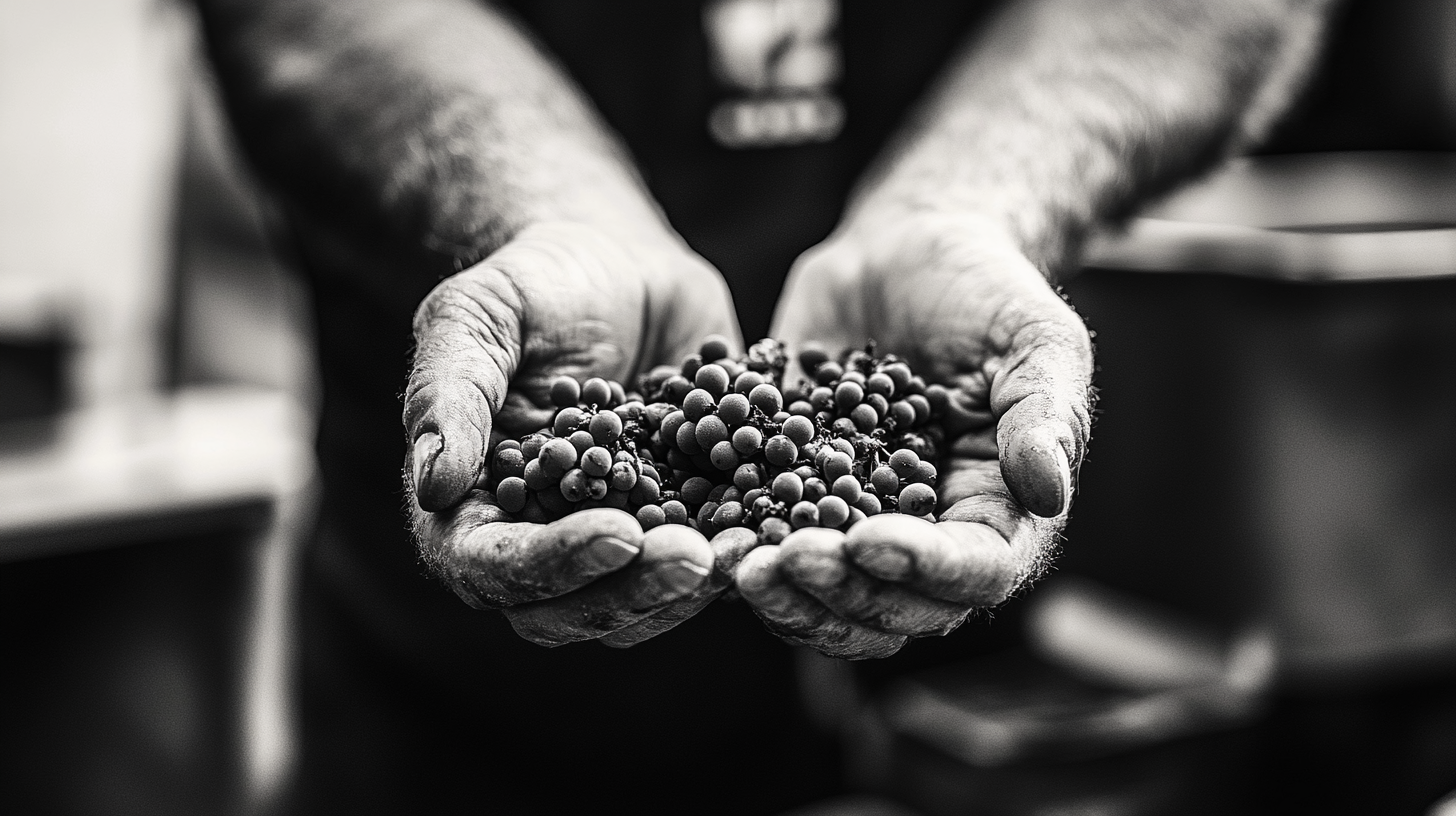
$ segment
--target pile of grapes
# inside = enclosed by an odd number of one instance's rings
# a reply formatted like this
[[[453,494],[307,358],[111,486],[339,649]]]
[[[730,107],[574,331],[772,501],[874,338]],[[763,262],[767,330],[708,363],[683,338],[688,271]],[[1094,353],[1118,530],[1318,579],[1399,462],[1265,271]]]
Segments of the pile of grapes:
[[[729,358],[726,340],[712,335],[678,367],[662,366],[641,377],[634,392],[604,379],[559,378],[551,385],[551,400],[557,408],[552,426],[518,440],[502,440],[491,453],[486,484],[502,508],[526,521],[547,522],[584,508],[611,507],[633,512],[645,530],[665,523],[693,525],[707,536],[740,525],[757,531],[761,543],[776,543],[794,529],[814,526],[843,529],[870,515],[893,511],[921,517],[935,510],[936,453],[943,443],[937,422],[950,398],[945,387],[927,383],[894,356],[875,357],[872,347],[833,360],[816,348],[800,352],[799,363],[809,379],[785,388],[782,382],[787,358],[780,342],[762,339],[741,358]]]

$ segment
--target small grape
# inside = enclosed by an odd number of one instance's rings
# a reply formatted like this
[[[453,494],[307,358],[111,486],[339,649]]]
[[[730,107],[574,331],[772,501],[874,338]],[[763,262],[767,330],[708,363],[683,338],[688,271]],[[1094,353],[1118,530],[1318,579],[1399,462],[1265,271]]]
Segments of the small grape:
[[[521,450],[524,457],[527,461],[536,459],[539,455],[541,449],[549,439],[550,437],[540,433],[535,433],[526,437],[521,446]]]
[[[768,416],[772,416],[783,408],[783,397],[779,389],[770,383],[763,383],[754,388],[749,397],[750,403]]]
[[[663,508],[653,504],[647,504],[637,510],[635,517],[644,531],[652,529],[667,522],[667,518]]]
[[[758,428],[750,426],[743,426],[734,431],[731,442],[734,448],[740,453],[747,456],[757,452],[763,441],[762,433]]]
[[[583,382],[580,394],[581,401],[587,405],[604,407],[608,406],[611,400],[611,389],[605,379],[594,377]]]
[[[662,421],[659,431],[660,435],[663,440],[675,440],[680,427],[688,420],[683,411],[675,410],[665,416]]]
[[[850,508],[844,499],[833,495],[828,495],[819,499],[816,504],[819,523],[822,527],[837,528],[849,521]]]
[[[689,420],[696,421],[712,413],[716,409],[717,400],[707,389],[695,388],[683,398],[683,412]]]
[[[758,544],[763,545],[777,545],[793,530],[790,524],[784,520],[776,517],[771,517],[761,520],[758,530]]]
[[[604,477],[614,465],[611,453],[603,447],[594,446],[582,453],[580,461],[580,468],[590,476],[595,477]]]
[[[847,439],[839,438],[831,440],[831,445],[833,449],[840,452],[853,459],[856,455],[856,451],[853,444]]]
[[[746,463],[738,466],[734,472],[733,483],[740,490],[745,492],[761,487],[762,479],[758,466],[751,463]]]
[[[583,470],[576,468],[569,471],[563,476],[559,487],[561,496],[570,502],[578,502],[587,498],[588,492],[588,482],[590,478]]]
[[[572,377],[563,375],[556,378],[552,381],[550,388],[550,397],[552,404],[560,408],[574,407],[578,404],[581,393],[581,388],[578,382]]]
[[[765,379],[762,374],[754,371],[746,371],[739,375],[734,381],[733,388],[734,392],[746,396],[750,394],[755,387],[764,383]]]
[[[816,345],[810,345],[806,344],[801,350],[798,357],[800,366],[804,371],[812,374],[821,365],[829,361],[829,355],[821,348]]]
[[[517,513],[524,509],[528,496],[526,482],[521,478],[514,476],[510,476],[501,480],[495,491],[496,500],[500,507],[508,512]]]
[[[508,448],[498,446],[495,454],[493,472],[497,478],[518,477],[524,473],[525,465],[525,458],[520,448]]]
[[[664,512],[666,523],[686,525],[689,517],[686,506],[681,501],[675,500],[669,500],[661,505]]]
[[[835,434],[842,437],[853,436],[857,431],[857,427],[854,421],[848,417],[842,417],[834,420],[831,426],[831,431]]]
[[[899,494],[899,512],[920,517],[935,510],[936,498],[934,490],[926,484],[914,483],[906,486]]]
[[[578,459],[579,454],[570,441],[559,438],[548,441],[542,448],[538,459],[545,474],[553,480],[561,478],[565,473],[574,467]]]
[[[666,400],[674,404],[681,404],[686,396],[693,388],[692,381],[681,375],[674,375],[665,382],[663,389]]]
[[[606,445],[616,441],[621,435],[623,431],[623,420],[614,412],[599,412],[589,421],[589,431],[591,435],[598,444]]]
[[[539,459],[534,459],[526,463],[523,472],[522,477],[528,487],[533,491],[547,490],[555,479],[548,475]]]
[[[802,446],[806,445],[813,440],[816,430],[812,422],[803,416],[791,416],[782,423],[782,433],[797,445]]]
[[[937,384],[932,384],[927,387],[925,394],[930,406],[932,417],[943,415],[948,408],[950,397],[949,391],[944,386]]]
[[[613,406],[620,406],[628,401],[628,395],[621,383],[614,380],[608,380],[609,392],[609,404]]]
[[[908,365],[902,362],[893,362],[882,367],[881,372],[891,380],[894,389],[892,393],[904,393],[911,382],[912,373]]]
[[[927,461],[922,460],[917,466],[911,480],[915,482],[930,485],[934,485],[938,476],[938,472],[934,465]]]
[[[699,352],[703,360],[717,360],[729,356],[729,344],[726,337],[716,334],[710,334],[704,338]]]
[[[704,360],[701,354],[692,354],[685,358],[681,366],[681,375],[690,380],[694,379],[698,370],[702,367]]]
[[[632,464],[625,462],[617,462],[612,465],[609,477],[610,487],[615,490],[624,491],[631,491],[636,485],[639,480],[639,476]]]
[[[814,503],[807,501],[800,501],[794,504],[790,513],[790,523],[794,529],[817,526],[819,519],[818,509]]]
[[[843,367],[831,360],[820,365],[815,371],[814,376],[815,380],[818,384],[826,386],[839,380],[844,374]]]
[[[917,416],[916,410],[908,400],[899,400],[890,406],[889,416],[894,423],[894,427],[901,430],[910,428],[915,424]]]
[[[709,454],[714,468],[724,471],[733,470],[739,465],[739,458],[731,442],[723,440],[713,446]]]
[[[845,501],[852,504],[857,501],[862,492],[862,488],[858,479],[851,474],[844,474],[833,480],[831,487],[831,494],[840,497]]]
[[[818,477],[814,477],[804,480],[803,500],[813,502],[817,502],[828,494],[828,487],[825,481]]]
[[[804,483],[797,474],[786,472],[778,475],[773,481],[771,491],[776,500],[790,504],[800,501],[803,497]]]
[[[728,388],[730,380],[726,371],[722,366],[711,363],[703,366],[695,373],[694,382],[697,388],[704,389],[716,398],[724,395]]]
[[[569,406],[561,409],[556,415],[553,425],[553,431],[557,437],[565,437],[573,433],[586,418],[586,414],[574,406]]]
[[[854,407],[850,413],[850,418],[854,427],[861,433],[867,434],[873,431],[878,423],[879,418],[874,407],[868,403],[863,403]]]
[[[694,476],[687,479],[682,486],[680,491],[683,501],[691,505],[699,505],[706,501],[713,486],[707,479],[698,476]]]
[[[877,422],[885,417],[889,412],[890,403],[882,394],[867,394],[863,404],[867,405],[873,408]]]
[[[874,470],[871,475],[871,483],[881,496],[892,496],[897,495],[899,488],[899,477],[893,469],[885,464]]]
[[[722,529],[732,528],[740,525],[743,521],[745,513],[743,505],[735,501],[726,501],[717,508],[712,517],[713,524]]]
[[[896,385],[893,379],[886,373],[882,371],[871,374],[866,381],[866,390],[872,393],[880,394],[887,397],[893,395],[896,390]]]
[[[910,394],[905,398],[904,402],[912,407],[914,411],[914,417],[913,424],[921,424],[929,420],[931,413],[931,406],[929,401],[925,395],[919,394]]]
[[[765,445],[764,450],[765,457],[769,463],[781,467],[788,467],[798,456],[798,448],[786,435],[779,434],[769,439]]]
[[[857,499],[852,502],[853,506],[867,515],[874,515],[881,512],[882,506],[879,497],[867,492],[862,492]]]
[[[702,451],[696,436],[696,423],[686,420],[678,429],[675,439],[678,448],[684,453],[691,455]]]
[[[835,389],[834,394],[835,405],[842,414],[847,414],[864,399],[864,389],[855,382],[842,380]]]
[[[902,449],[894,452],[889,459],[888,465],[900,478],[908,478],[913,474],[920,463],[920,458],[913,450]]]
[[[741,503],[744,493],[737,486],[729,486],[723,493],[720,500],[725,503],[730,502],[737,502]]]
[[[579,430],[571,434],[568,438],[569,443],[573,446],[579,455],[583,454],[587,450],[595,445],[595,440],[589,431]]]
[[[809,402],[802,400],[796,400],[790,404],[788,411],[792,415],[808,418],[814,416],[815,410]]]
[[[832,481],[852,473],[853,467],[853,459],[841,451],[836,450],[825,456],[824,463],[821,469],[826,479]]]
[[[750,402],[748,397],[738,393],[731,393],[726,395],[719,401],[717,415],[721,419],[730,427],[737,427],[743,424],[748,419],[750,412]]]
[[[727,426],[719,416],[710,414],[697,421],[695,428],[695,437],[699,447],[703,450],[710,451],[720,442],[728,441],[730,433]]]
[[[658,501],[660,494],[660,486],[657,480],[649,478],[639,478],[630,491],[630,498],[634,503],[643,504],[652,504]]]

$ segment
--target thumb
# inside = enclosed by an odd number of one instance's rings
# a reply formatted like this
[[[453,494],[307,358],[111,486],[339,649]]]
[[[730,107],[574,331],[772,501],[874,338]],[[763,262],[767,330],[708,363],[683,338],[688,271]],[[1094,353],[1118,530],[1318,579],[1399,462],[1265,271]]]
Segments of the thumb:
[[[1005,364],[992,378],[991,407],[997,418],[997,439],[1002,477],[1015,499],[1035,515],[1047,518],[1059,517],[1070,508],[1074,475],[1080,466],[1091,430],[1091,402],[1092,350],[1090,337],[1078,315],[1049,288],[1044,297],[1032,298],[1001,314],[1010,324],[1002,326],[1013,340],[1004,358]]]
[[[436,512],[456,505],[476,484],[483,474],[493,419],[504,403],[508,386],[521,357],[522,298],[506,274],[494,268],[478,266],[442,281],[421,303],[414,318],[415,355],[404,399],[404,423],[412,449],[409,466],[414,494],[421,510]]]

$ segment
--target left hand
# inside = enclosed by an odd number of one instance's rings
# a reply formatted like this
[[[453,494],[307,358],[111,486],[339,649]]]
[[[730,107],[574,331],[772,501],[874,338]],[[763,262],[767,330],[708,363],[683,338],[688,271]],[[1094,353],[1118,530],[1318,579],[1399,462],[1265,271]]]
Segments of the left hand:
[[[790,533],[779,545],[759,547],[745,556],[736,573],[737,588],[769,627],[786,640],[844,658],[884,657],[897,652],[910,637],[949,633],[976,608],[998,604],[1047,564],[1068,514],[1075,479],[1090,433],[1092,342],[1081,320],[1003,232],[976,218],[913,213],[869,226],[851,224],[802,256],[790,274],[771,332],[794,349],[812,339],[834,353],[875,339],[879,352],[898,354],[929,381],[955,386],[956,398],[944,419],[946,444],[940,460],[937,523],[892,513],[859,521],[848,533],[811,527]]]

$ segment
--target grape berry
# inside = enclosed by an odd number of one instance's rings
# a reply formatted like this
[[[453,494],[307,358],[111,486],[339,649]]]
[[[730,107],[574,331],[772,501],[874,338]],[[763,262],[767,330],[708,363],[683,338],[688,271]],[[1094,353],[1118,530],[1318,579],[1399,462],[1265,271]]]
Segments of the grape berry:
[[[776,543],[794,529],[816,526],[843,529],[868,516],[890,511],[922,516],[935,512],[936,456],[943,442],[937,422],[949,399],[947,388],[926,382],[895,356],[874,357],[873,346],[833,360],[817,348],[803,351],[798,360],[809,379],[787,388],[781,385],[787,358],[780,342],[762,339],[743,358],[729,358],[726,339],[712,335],[678,367],[661,366],[641,377],[634,392],[608,380],[560,377],[551,384],[550,397],[557,410],[550,427],[516,440],[500,440],[490,453],[486,486],[503,509],[526,521],[545,523],[585,508],[612,507],[634,513],[645,530],[663,524],[690,524],[709,536],[740,525],[756,531],[762,543]]]

